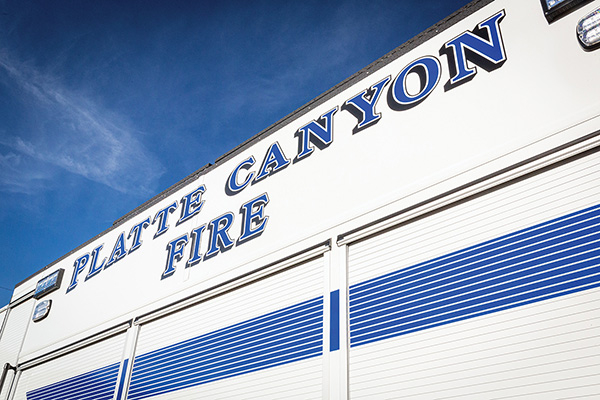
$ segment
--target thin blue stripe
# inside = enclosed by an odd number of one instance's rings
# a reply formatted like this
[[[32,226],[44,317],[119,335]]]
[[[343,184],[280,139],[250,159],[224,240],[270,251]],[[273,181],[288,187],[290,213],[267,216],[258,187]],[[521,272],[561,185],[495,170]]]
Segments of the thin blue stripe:
[[[453,299],[447,302],[440,302],[436,308],[425,307],[407,312],[400,312],[388,315],[388,318],[378,318],[373,320],[371,324],[365,325],[353,329],[351,333],[351,340],[356,336],[369,332],[375,329],[379,330],[396,327],[401,327],[414,321],[425,319],[435,316],[445,314],[457,309],[460,310],[478,306],[483,303],[489,302],[498,299],[504,299],[508,303],[515,302],[519,295],[524,292],[529,291],[533,297],[535,292],[541,289],[551,289],[551,285],[559,286],[575,279],[581,279],[600,272],[600,267],[597,266],[600,258],[597,258],[588,264],[596,264],[584,270],[545,280],[541,285],[539,281],[527,282],[516,282],[518,283],[525,283],[519,287],[513,288],[512,284],[506,284],[503,291],[481,291],[476,298],[469,298],[472,296],[465,296],[461,299]]]
[[[490,241],[354,285],[350,289],[350,339],[352,347],[518,306],[600,286],[600,224],[600,206],[595,206]],[[496,245],[502,245],[501,249],[493,250]]]
[[[130,361],[128,359],[124,359],[122,368],[121,369],[121,378],[119,381],[119,385],[117,391],[117,396],[116,400],[121,400],[125,383],[125,379],[127,374],[128,361]]]
[[[270,367],[321,355],[323,342],[323,298],[319,297],[295,305],[163,348],[141,355],[135,358],[128,399],[139,399],[173,391]]]
[[[497,270],[491,269],[487,271],[485,275],[479,274],[477,276],[468,278],[455,283],[442,284],[438,287],[430,287],[425,290],[409,290],[398,292],[393,296],[382,297],[381,301],[377,304],[357,310],[351,318],[352,327],[359,328],[362,322],[378,315],[385,317],[390,312],[397,310],[405,310],[422,304],[426,305],[440,301],[446,301],[451,298],[455,301],[460,301],[461,297],[471,297],[479,290],[484,290],[492,292],[500,290],[504,287],[511,287],[516,285],[519,280],[526,279],[540,280],[547,276],[568,272],[573,266],[560,267],[566,264],[576,261],[583,257],[590,258],[597,257],[600,253],[598,243],[593,243],[579,249],[586,254],[565,251],[552,257],[546,257],[528,261]]]
[[[242,365],[247,364],[253,360],[273,358],[275,355],[284,354],[298,348],[301,348],[310,343],[321,340],[321,332],[313,332],[312,335],[298,340],[290,340],[287,345],[283,345],[266,349],[264,352],[248,354],[238,353],[235,357],[227,358],[210,363],[192,363],[182,368],[177,368],[149,376],[137,381],[136,384],[131,386],[132,390],[138,390],[138,388],[145,387],[158,379],[163,383],[173,378],[185,375],[204,374],[208,374],[212,371],[217,371],[237,365]]]
[[[330,293],[330,350],[331,352],[339,350],[340,332],[339,303],[339,290],[336,290]]]
[[[399,275],[408,275],[406,282],[412,283],[420,277],[415,275],[414,270],[421,266],[425,265],[429,267],[439,265],[435,264],[440,260],[444,261],[440,264],[444,271],[455,265],[460,265],[465,262],[467,257],[471,258],[482,253],[489,255],[489,248],[478,246],[474,246],[469,249],[474,248],[480,252],[467,252],[463,250],[451,254],[447,256],[439,257],[433,260],[418,264],[416,266],[403,269],[383,276],[385,278],[392,278]],[[358,299],[362,296],[356,296],[357,289],[367,289],[371,290],[382,281],[386,281],[380,277],[359,284],[353,285],[350,290],[353,301],[353,306],[358,303]],[[571,222],[583,219],[581,218],[566,217],[559,219],[563,222]],[[523,240],[523,237],[519,237],[514,235],[505,236],[517,241]],[[576,230],[583,227],[579,224],[571,226],[570,230]],[[597,221],[597,219],[585,221],[586,225],[591,225],[593,221]],[[541,224],[554,231],[555,226],[547,226],[551,224]],[[525,230],[535,234],[540,233],[536,231]],[[584,216],[589,219],[591,211]],[[427,269],[427,275],[431,275],[432,271]],[[399,281],[396,284],[390,282],[396,286],[403,282]],[[499,240],[492,240],[493,244]],[[556,231],[551,233],[555,235]],[[506,242],[502,244],[506,246]],[[507,248],[503,247],[503,251]]]
[[[102,387],[107,385],[111,385],[111,380],[115,372],[114,370],[114,366],[111,366],[111,370],[97,373],[94,371],[75,377],[77,379],[70,379],[58,382],[27,393],[34,397],[41,396],[55,396],[52,398],[58,398],[69,394],[73,392],[80,393],[92,387]]]
[[[506,235],[502,241],[497,242],[498,247],[482,246],[472,246],[470,251],[463,250],[406,268],[354,285],[350,289],[350,294],[354,300],[353,304],[358,304],[363,301],[368,301],[368,299],[362,300],[364,296],[372,295],[374,289],[379,288],[379,290],[389,287],[393,288],[405,282],[412,284],[420,279],[451,275],[457,266],[465,268],[476,260],[486,259],[505,254],[507,259],[511,250],[520,249],[532,244],[541,243],[546,240],[576,231],[582,228],[589,227],[600,222],[600,217],[586,214],[587,221],[581,221],[581,218],[575,218],[561,222],[570,224],[557,229],[557,225],[543,225],[548,229],[541,231],[540,229],[528,232],[536,237],[528,237],[521,235]]]
[[[370,303],[379,303],[380,297],[390,293],[396,293],[406,287],[419,288],[426,284],[437,287],[445,282],[455,280],[462,274],[472,274],[477,268],[488,267],[487,269],[493,269],[492,264],[502,262],[506,265],[514,262],[518,262],[518,258],[524,259],[536,257],[536,253],[540,255],[544,255],[549,252],[548,248],[552,246],[573,247],[579,243],[570,244],[565,241],[578,240],[582,243],[590,240],[583,237],[584,235],[597,234],[600,229],[598,225],[581,230],[577,227],[580,231],[568,233],[550,240],[527,247],[514,248],[509,252],[496,254],[492,257],[489,252],[477,257],[472,255],[468,261],[461,259],[457,260],[450,264],[441,264],[435,274],[431,271],[427,274],[417,276],[413,275],[401,280],[390,282],[383,286],[373,287],[370,292],[363,292],[360,298],[350,295],[353,301],[350,310],[351,315],[356,308],[361,308]]]
[[[358,293],[366,291],[368,295],[374,287],[379,286],[383,283],[392,282],[396,279],[407,278],[408,281],[413,281],[422,276],[429,276],[438,267],[442,266],[445,272],[453,263],[464,263],[468,258],[486,253],[495,254],[494,252],[504,252],[506,247],[526,239],[535,239],[540,235],[547,233],[554,234],[554,231],[574,224],[574,230],[580,227],[579,223],[584,222],[585,226],[594,224],[600,214],[600,205],[599,205],[562,217],[494,239],[442,256],[401,269],[351,286],[349,290],[351,296],[356,300],[362,296]]]
[[[248,373],[262,370],[273,367],[307,359],[322,355],[322,340],[319,346],[320,351],[315,353],[314,349],[303,350],[298,352],[287,354],[281,357],[269,360],[265,363],[250,367],[244,367],[234,371],[228,371],[228,373],[223,375],[215,375],[212,377],[197,377],[183,384],[179,382],[165,387],[159,388],[149,391],[137,393],[136,395],[127,398],[133,400],[154,396],[195,386],[233,377]]]
[[[250,347],[239,346],[230,351],[220,352],[217,354],[204,352],[203,355],[192,354],[187,356],[183,356],[173,362],[167,362],[159,361],[155,364],[153,364],[151,369],[142,374],[136,374],[134,378],[140,379],[147,375],[157,377],[162,370],[167,370],[169,375],[179,368],[189,368],[190,365],[197,365],[201,363],[205,363],[205,365],[210,365],[212,359],[213,363],[226,359],[231,359],[240,354],[247,356],[256,352],[264,352],[278,345],[288,345],[296,338],[302,338],[316,329],[322,330],[321,324],[313,324],[300,331],[293,334],[286,335],[282,335],[260,342],[260,346],[253,346],[252,352]]]
[[[464,312],[460,310],[454,313],[441,316],[424,321],[419,321],[413,324],[401,326],[397,326],[390,330],[374,332],[370,334],[355,338],[351,343],[351,347],[354,347],[378,341],[443,325],[493,313],[509,309],[582,291],[595,288],[600,287],[599,275],[579,280],[574,284],[570,286],[566,283],[560,287],[550,288],[544,288],[537,291],[534,296],[523,295],[518,299],[513,302],[509,303],[502,299],[492,304],[488,303]]]
[[[144,357],[151,353],[145,354],[141,362],[136,361],[134,369],[136,372],[158,362],[164,362],[168,361],[172,358],[180,358],[182,354],[190,352],[198,353],[205,349],[211,352],[221,348],[231,348],[233,344],[240,343],[247,343],[249,339],[254,339],[259,340],[263,337],[268,337],[278,332],[284,332],[293,328],[296,326],[305,324],[308,318],[312,316],[322,314],[322,301],[315,306],[301,310],[304,314],[300,314],[298,310],[294,310],[294,314],[289,316],[280,316],[279,314],[277,319],[272,321],[261,321],[261,324],[254,327],[244,326],[244,329],[238,332],[227,329],[220,330],[228,334],[221,336],[215,336],[214,332],[160,349],[152,352],[153,357]]]
[[[312,339],[309,335],[315,330],[300,333],[303,335],[291,336],[278,341],[279,342],[269,344],[252,352],[245,352],[241,349],[230,354],[225,354],[218,358],[206,360],[207,356],[196,360],[180,360],[175,364],[169,364],[167,370],[164,374],[160,368],[160,364],[157,364],[157,368],[151,374],[147,374],[145,379],[141,378],[141,382],[158,377],[163,378],[178,373],[179,367],[183,365],[183,369],[188,370],[200,366],[204,369],[209,368],[214,365],[218,365],[230,362],[234,362],[239,359],[249,359],[256,354],[262,354],[292,347],[296,341],[300,341],[300,344],[305,341]],[[132,381],[131,387],[133,388],[139,385],[138,381],[139,377],[136,376]],[[317,330],[319,336],[322,330],[319,326]]]
[[[299,352],[303,354],[317,354],[322,352],[322,334],[320,332],[299,341],[291,342],[289,346],[284,346],[274,349],[266,355],[261,353],[246,357],[239,357],[233,362],[225,359],[223,363],[210,365],[196,364],[191,364],[184,370],[176,371],[166,374],[160,374],[150,379],[135,387],[131,386],[130,396],[135,396],[147,392],[153,395],[154,389],[158,389],[166,387],[171,387],[175,390],[179,390],[188,382],[196,382],[204,380],[222,377],[223,378],[233,375],[238,375],[250,369],[255,366],[267,365],[277,361],[294,358],[294,355]]]
[[[85,386],[75,387],[66,387],[60,386],[51,388],[54,389],[44,394],[37,394],[30,399],[35,399],[40,398],[44,399],[61,400],[72,399],[75,397],[79,399],[86,398],[95,398],[102,395],[111,397],[115,386],[115,382],[109,382],[99,383],[91,382]]]
[[[135,365],[145,362],[153,362],[154,359],[162,358],[166,353],[177,353],[191,348],[195,348],[199,343],[207,343],[214,337],[214,343],[232,338],[245,332],[256,332],[258,327],[268,327],[274,324],[286,323],[286,319],[291,315],[298,313],[303,313],[310,309],[322,307],[323,298],[315,298],[268,314],[245,321],[181,342],[136,357],[135,361]]]
[[[442,299],[436,302],[424,306],[420,304],[412,307],[398,308],[388,313],[386,317],[373,314],[373,318],[369,321],[365,321],[361,326],[357,325],[352,333],[353,336],[361,332],[361,328],[369,330],[379,329],[381,323],[395,324],[401,323],[403,315],[406,319],[415,319],[422,318],[425,312],[430,311],[437,313],[442,312],[443,308],[450,304],[454,308],[463,307],[471,299],[478,302],[491,297],[506,297],[506,293],[510,293],[510,289],[514,289],[518,292],[532,287],[537,288],[542,287],[556,283],[556,281],[561,282],[567,281],[581,275],[585,276],[594,273],[593,269],[597,264],[600,258],[596,257],[595,259],[578,265],[579,271],[570,272],[567,267],[556,273],[571,272],[562,276],[558,276],[554,277],[554,271],[543,276],[533,278],[529,277],[500,285],[492,290],[487,290],[484,288],[480,288],[467,294],[444,300]],[[580,268],[586,268],[584,271]]]
[[[96,400],[112,398],[116,384],[117,375],[119,367],[119,363],[118,363],[92,371],[49,385],[31,391],[26,394],[28,400],[54,400],[79,399],[92,399]]]
[[[422,320],[428,315],[423,313],[413,313],[411,317],[406,318],[389,322],[388,325],[397,326],[397,331],[403,331],[407,329],[409,323],[413,320],[419,320],[418,324],[427,325],[428,319]],[[596,271],[592,269],[584,271],[578,271],[580,274],[571,274],[543,282],[544,285],[551,285],[566,279],[571,279],[575,276],[579,275],[588,276]],[[461,309],[464,312],[470,312],[470,310],[464,310],[466,303],[451,303],[451,305],[445,308],[439,308],[433,311],[429,314],[436,315],[446,312],[450,309],[455,308]],[[492,296],[500,296],[508,305],[511,301],[516,302],[520,298],[507,298],[511,293],[506,291],[502,293],[493,293]],[[379,325],[374,323],[369,328],[365,328],[366,332],[373,331],[375,335],[381,334],[387,336],[387,332],[377,332],[386,326]],[[351,342],[353,345],[357,343],[356,335],[362,331],[354,329],[351,333]],[[594,266],[589,268],[596,268],[598,264],[598,259],[590,260],[589,264]],[[475,299],[475,305],[490,299],[489,298],[483,298]],[[557,291],[565,289],[564,285],[547,289]],[[517,289],[514,291],[529,289],[533,286],[529,285]],[[388,321],[392,320],[395,316],[390,314]],[[598,280],[597,276],[591,276],[592,280]],[[533,285],[537,284],[539,289],[540,284],[536,281]],[[537,294],[533,292],[528,295],[533,296]],[[488,305],[489,308],[496,305]],[[544,289],[543,285],[541,288]]]
[[[75,385],[79,383],[87,380],[91,377],[99,378],[106,375],[110,375],[115,367],[115,365],[111,365],[92,371],[73,377],[64,380],[51,385],[46,386],[38,389],[33,390],[27,393],[36,394],[46,391],[51,390],[53,386],[58,385]]]

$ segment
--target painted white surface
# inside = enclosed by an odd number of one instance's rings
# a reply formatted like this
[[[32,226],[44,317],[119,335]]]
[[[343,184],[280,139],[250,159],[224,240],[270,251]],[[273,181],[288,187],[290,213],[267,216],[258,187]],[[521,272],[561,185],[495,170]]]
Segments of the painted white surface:
[[[377,71],[364,75],[356,84],[254,144],[199,178],[56,264],[52,269],[65,268],[65,275],[61,289],[44,297],[53,300],[51,315],[39,324],[29,324],[20,360],[26,360],[230,279],[265,265],[379,218],[600,129],[600,51],[584,52],[573,33],[578,17],[600,6],[597,0],[550,25],[543,18],[539,1],[497,0]],[[404,111],[391,110],[386,99],[391,84],[387,85],[376,108],[383,118],[375,125],[353,135],[356,117],[340,109],[334,116],[333,143],[230,197],[223,191],[229,175],[238,164],[252,155],[257,161],[250,171],[257,172],[268,147],[277,141],[289,160],[297,155],[298,140],[294,135],[298,129],[388,76],[394,79],[410,61],[428,55],[439,58],[442,68],[440,83],[423,103]],[[269,217],[265,232],[259,237],[186,269],[185,263],[193,245],[189,242],[173,276],[161,279],[166,264],[168,242],[227,212],[234,212],[235,220],[229,234],[235,242],[241,229],[240,205],[265,193],[270,197],[264,213]],[[508,61],[491,73],[479,68],[474,80],[445,92],[443,86],[450,77],[446,56],[439,56],[439,49],[448,41],[500,11],[505,9],[506,15],[500,25]],[[80,276],[78,287],[65,294],[71,278],[75,259],[103,244],[101,259],[109,255],[120,233],[128,234],[134,226],[202,185],[206,186],[202,211],[190,220],[176,226],[181,207],[169,218],[169,231],[155,239],[156,225],[149,226],[142,234],[143,247],[86,281],[87,268]],[[532,210],[543,209],[547,216],[558,215],[587,202],[587,197],[577,195],[567,204],[560,198],[561,192],[542,196],[533,203],[514,208],[513,220],[507,221],[501,211],[494,213],[492,220],[482,219],[473,226],[465,226],[478,240],[536,222]],[[342,271],[343,257],[335,255],[329,288],[344,288],[346,277]],[[413,262],[441,251],[442,247],[430,247],[402,255],[404,262]],[[381,268],[351,269],[350,282],[379,274],[387,268],[382,261]],[[54,271],[50,269],[18,287],[12,297],[16,299],[33,290],[37,281]],[[453,239],[444,244],[444,251],[462,246],[471,239],[463,235],[451,235]],[[490,207],[489,201],[508,201],[493,196],[482,198],[478,207]],[[345,360],[343,354],[331,358],[340,369]],[[345,386],[342,374],[331,374],[341,387]],[[564,187],[580,187],[579,182],[566,180]],[[206,252],[208,237],[205,231],[201,251]],[[590,167],[590,173],[597,173],[598,167]]]
[[[125,340],[125,334],[120,334],[75,351],[22,371],[17,382],[17,388],[13,397],[16,400],[25,400],[27,392],[71,378],[75,376],[99,369],[115,363],[121,362]]]
[[[595,398],[600,394],[599,375],[600,357],[597,350],[600,344],[599,289],[588,291],[431,329],[404,336],[388,341],[379,342],[353,349],[350,382],[351,398],[383,398],[440,399],[463,398],[467,399],[536,398]]]
[[[599,373],[600,319],[599,306],[600,292],[597,288],[573,294],[383,340],[350,349],[350,398],[503,398],[512,396],[557,398],[600,395]],[[356,244],[349,246],[349,279],[352,284],[411,266],[600,203],[600,155],[595,153],[472,200]]]
[[[141,356],[149,352],[214,332],[257,317],[319,297],[323,296],[324,265],[321,257],[215,297],[196,305],[141,326],[136,349],[136,356]],[[160,395],[149,397],[153,399],[166,398],[188,399],[211,398],[321,398],[323,387],[323,366],[322,355],[312,358],[248,373]],[[238,332],[233,338],[216,346],[224,351],[231,347],[256,338],[247,339]],[[262,344],[258,342],[249,347],[245,355],[257,352],[262,356],[269,354],[259,348]],[[229,367],[220,365],[211,367],[217,372]],[[181,357],[190,352],[182,350],[172,357]],[[173,368],[179,368],[179,359],[172,359]],[[176,382],[182,382],[190,378],[181,377]],[[158,385],[171,383],[160,380]],[[212,364],[209,359],[205,364]]]
[[[6,318],[2,332],[2,336],[0,342],[0,362],[2,362],[2,367],[6,361],[14,366],[16,365],[29,324],[30,325],[33,308],[35,301],[31,299],[16,307],[7,312],[4,318]]]

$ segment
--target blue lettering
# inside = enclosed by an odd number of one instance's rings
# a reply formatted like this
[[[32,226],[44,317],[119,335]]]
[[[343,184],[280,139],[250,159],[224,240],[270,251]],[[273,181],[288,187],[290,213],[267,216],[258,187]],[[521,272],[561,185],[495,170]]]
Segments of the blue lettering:
[[[165,270],[162,275],[162,279],[170,276],[174,273],[176,269],[174,265],[175,260],[179,261],[182,259],[183,255],[184,248],[188,241],[188,235],[186,234],[168,243],[167,249],[168,251],[168,255],[167,262]]]
[[[390,81],[391,77],[386,77],[386,78],[345,102],[341,109],[351,112],[359,121],[357,125],[353,130],[354,133],[371,126],[376,123],[381,119],[381,114],[375,112],[375,107],[386,84]]]
[[[159,226],[155,235],[154,234],[154,239],[161,235],[167,231],[169,227],[167,221],[168,223],[168,215],[174,212],[177,207],[177,203],[176,201],[171,204],[163,209],[157,212],[152,223],[153,225],[159,219]]]
[[[427,97],[433,90],[439,81],[441,68],[439,61],[434,56],[427,56],[416,60],[405,67],[399,74],[392,84],[391,93],[395,102],[402,107],[408,107],[416,105]],[[420,79],[421,87],[418,93],[413,95],[409,94],[406,84],[406,78],[411,73],[416,73]]]
[[[196,214],[200,212],[202,207],[205,202],[200,200],[202,195],[206,189],[204,185],[201,185],[194,191],[190,193],[183,197],[181,202],[183,204],[181,216],[177,224],[178,225],[186,221],[191,218]]]
[[[285,156],[282,150],[277,142],[274,142],[270,147],[264,159],[258,176],[256,176],[255,181],[256,182],[286,167],[290,162]]]
[[[238,240],[238,244],[244,242],[260,235],[265,229],[269,217],[264,215],[264,207],[268,204],[269,200],[268,195],[265,193],[260,196],[242,205],[241,211],[243,215],[242,230],[242,234]]]
[[[86,280],[98,274],[103,268],[106,262],[106,257],[99,266],[97,265],[98,255],[100,251],[103,247],[103,244],[94,249],[92,252],[92,261],[90,269],[85,279]]]
[[[150,224],[150,218],[147,219],[136,225],[132,228],[128,236],[129,240],[133,234],[133,241],[132,246],[129,251],[130,254],[137,249],[142,245],[141,235],[142,229],[146,229]]]
[[[78,282],[77,280],[78,276],[85,268],[85,267],[89,261],[90,255],[87,253],[75,260],[74,265],[73,275],[69,286],[66,291],[67,293],[75,288]]]
[[[191,256],[190,257],[186,264],[186,268],[191,267],[195,265],[200,262],[202,258],[202,254],[200,253],[201,233],[206,229],[206,224],[205,224],[193,230],[191,234],[193,243]]]
[[[122,232],[119,236],[116,242],[112,252],[107,263],[104,268],[107,268],[121,259],[127,255],[127,251],[126,250],[124,232]]]
[[[314,120],[308,124],[300,128],[296,134],[300,139],[299,148],[301,150],[297,157],[298,161],[299,160],[311,154],[315,150],[310,145],[310,143],[314,144],[321,148],[325,148],[331,144],[333,140],[333,136],[332,132],[333,126],[332,116],[337,112],[338,108],[337,105],[335,108],[322,115],[318,121]]]
[[[241,162],[232,172],[227,182],[227,189],[231,194],[235,194],[245,188],[251,181],[254,177],[254,172],[250,173],[246,178],[240,185],[237,180],[240,169],[248,170],[255,162],[254,156],[250,156],[249,158]]]
[[[506,56],[499,26],[500,21],[504,18],[505,14],[504,9],[493,16],[482,22],[478,26],[479,30],[485,30],[488,40],[471,32],[467,31],[445,44],[444,48],[451,51],[448,56],[453,60],[454,73],[449,82],[450,85],[455,85],[470,78],[474,77],[477,72],[476,67],[469,68],[466,61],[468,60],[479,66],[486,68],[486,62],[491,63],[494,69],[500,66],[506,60]]]
[[[210,222],[210,226],[209,228],[211,232],[210,241],[210,246],[204,258],[208,258],[216,255],[219,251],[223,252],[231,248],[234,244],[233,240],[229,236],[227,231],[232,225],[234,218],[233,213],[229,212],[219,217]]]

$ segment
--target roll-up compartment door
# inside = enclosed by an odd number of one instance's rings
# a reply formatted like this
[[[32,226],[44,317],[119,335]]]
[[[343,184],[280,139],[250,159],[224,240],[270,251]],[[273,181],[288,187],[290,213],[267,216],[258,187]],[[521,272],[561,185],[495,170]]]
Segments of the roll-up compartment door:
[[[352,398],[494,398],[533,396],[541,398],[592,397],[600,395],[600,157],[597,151],[535,173],[453,206],[420,217],[391,230],[350,245],[348,251],[349,275],[350,364],[349,369],[350,393]]]
[[[323,256],[209,298],[198,304],[142,325],[140,329],[128,395],[129,399],[159,398],[178,399],[221,398],[320,398],[322,393],[323,313]]]
[[[12,364],[16,364],[21,347],[24,339],[28,324],[30,323],[33,309],[34,300],[30,299],[6,311],[5,319],[0,338],[0,363],[8,362]]]
[[[8,311],[8,307],[4,307],[6,308],[0,309],[0,339],[1,341],[2,332],[4,324],[4,321]]]
[[[14,370],[10,369],[6,369],[6,371],[1,371],[4,375],[4,379],[2,387],[0,389],[0,399],[5,400],[6,400],[10,391],[13,381],[15,374]]]
[[[19,353],[25,336],[28,324],[30,323],[33,309],[34,300],[30,299],[9,309],[4,312],[4,319],[1,331],[0,342],[0,369],[7,363],[14,367],[17,362]],[[0,400],[6,400],[15,375],[13,370],[7,370],[3,384],[0,390]]]
[[[23,370],[18,377],[14,400],[109,400],[114,398],[115,392],[123,380],[118,378],[122,369],[125,340],[125,332],[89,345]]]
[[[0,371],[3,375],[3,379],[0,382],[0,399],[6,399],[7,394],[13,378],[14,372],[8,369],[4,372],[6,361],[3,356],[0,360],[0,368],[3,368]],[[3,331],[5,318],[8,312],[8,307],[4,307],[0,312],[0,344],[2,341],[2,333]]]

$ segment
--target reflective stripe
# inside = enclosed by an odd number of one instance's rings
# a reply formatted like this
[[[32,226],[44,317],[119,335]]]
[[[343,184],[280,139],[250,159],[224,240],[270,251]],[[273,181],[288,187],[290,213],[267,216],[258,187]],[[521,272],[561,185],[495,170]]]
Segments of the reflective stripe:
[[[352,347],[510,308],[600,286],[600,206],[597,205],[526,229],[421,263],[354,285],[350,287],[350,339]]]
[[[320,297],[289,307],[160,349],[141,355],[135,358],[128,399],[140,399],[276,366],[321,355],[323,339],[323,298]]]
[[[67,379],[47,386],[27,392],[27,400],[65,400],[74,399],[83,400],[87,399],[94,400],[112,399],[119,370],[120,363],[116,363],[111,365]]]

